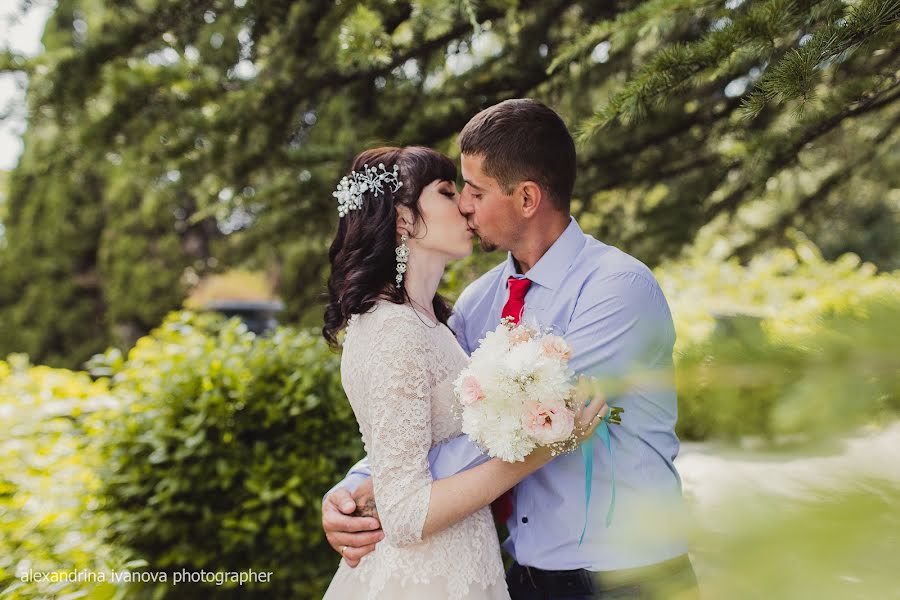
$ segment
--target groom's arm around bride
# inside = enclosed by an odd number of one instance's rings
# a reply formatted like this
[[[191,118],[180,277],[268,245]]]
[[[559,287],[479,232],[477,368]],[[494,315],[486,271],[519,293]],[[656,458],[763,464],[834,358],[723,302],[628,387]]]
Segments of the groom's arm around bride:
[[[625,408],[622,425],[611,428],[612,455],[602,444],[594,444],[591,499],[586,516],[584,462],[579,452],[560,456],[514,486],[512,515],[507,522],[511,537],[502,545],[516,560],[506,579],[513,599],[569,597],[577,589],[584,598],[673,598],[672,586],[678,588],[677,598],[696,597],[696,583],[687,553],[679,476],[673,464],[680,445],[674,431],[677,407],[672,358],[675,333],[668,304],[651,270],[637,259],[586,234],[568,214],[576,161],[574,143],[561,118],[549,108],[533,100],[510,100],[481,111],[466,126],[460,136],[464,188],[458,205],[485,246],[509,250],[508,259],[471,284],[458,299],[450,325],[464,350],[471,355],[486,332],[493,330],[510,298],[509,279],[526,279],[531,282],[524,297],[524,318],[552,328],[572,346],[571,366],[577,374],[601,377],[609,404]],[[356,508],[352,490],[365,494],[366,466],[364,461],[324,501],[322,523],[332,545],[343,539],[354,562],[371,550],[378,535],[375,519],[349,516]],[[440,479],[479,463],[479,450],[463,436],[435,447],[428,457],[433,478]],[[604,520],[613,495],[613,467],[617,492],[612,522],[607,526]],[[588,518],[583,544],[578,540]]]

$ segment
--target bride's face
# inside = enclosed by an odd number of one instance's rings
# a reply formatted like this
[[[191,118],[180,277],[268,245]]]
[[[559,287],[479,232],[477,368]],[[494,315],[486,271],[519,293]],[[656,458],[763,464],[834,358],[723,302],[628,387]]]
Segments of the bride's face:
[[[473,235],[464,216],[458,210],[458,194],[455,182],[449,181],[435,180],[424,188],[419,198],[421,220],[416,225],[408,243],[411,249],[417,251],[429,251],[451,260],[462,258],[470,255],[473,249],[472,243]]]

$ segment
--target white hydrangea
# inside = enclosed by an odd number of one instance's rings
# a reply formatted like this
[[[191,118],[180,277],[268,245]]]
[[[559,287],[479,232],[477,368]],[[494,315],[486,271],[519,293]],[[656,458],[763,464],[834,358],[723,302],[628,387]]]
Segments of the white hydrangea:
[[[508,462],[522,461],[544,439],[548,439],[547,430],[553,425],[553,436],[562,431],[570,436],[574,412],[573,373],[567,364],[572,352],[562,339],[533,325],[513,325],[506,320],[494,330],[488,332],[472,355],[469,364],[455,381],[454,389],[459,402],[463,432],[486,449],[488,454]],[[560,406],[564,407],[566,414],[558,412]],[[555,424],[550,421],[559,418]]]

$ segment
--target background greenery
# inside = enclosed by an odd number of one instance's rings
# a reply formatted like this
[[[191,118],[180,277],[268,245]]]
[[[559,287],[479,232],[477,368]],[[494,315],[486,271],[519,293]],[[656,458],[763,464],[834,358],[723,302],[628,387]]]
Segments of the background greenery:
[[[509,0],[333,2],[329,0],[148,0],[134,1],[60,0],[43,36],[45,52],[33,58],[0,52],[0,69],[28,74],[26,151],[10,176],[4,251],[0,255],[0,354],[25,351],[37,362],[72,368],[112,344],[124,349],[157,324],[205,274],[233,266],[269,270],[287,303],[286,319],[312,325],[322,317],[317,302],[325,275],[325,254],[336,220],[331,191],[352,157],[362,148],[383,143],[431,145],[456,156],[455,135],[476,111],[509,97],[534,96],[557,108],[580,140],[575,209],[586,231],[623,248],[653,266],[697,243],[719,258],[749,259],[757,250],[784,244],[786,232],[799,225],[830,260],[849,250],[887,271],[898,267],[898,39],[898,0],[667,0],[598,2]]]
[[[15,170],[0,174],[0,449],[0,598],[319,598],[337,563],[318,526],[320,497],[361,452],[356,424],[339,385],[338,358],[318,336],[327,247],[337,219],[330,193],[352,156],[364,147],[384,143],[432,145],[456,158],[455,134],[476,111],[506,98],[532,95],[558,108],[578,138],[579,174],[573,207],[585,230],[652,265],[671,305],[678,334],[676,353],[682,440],[726,441],[804,457],[838,445],[848,433],[889,430],[900,408],[900,185],[898,181],[898,0],[840,0],[434,1],[141,0],[135,1],[59,0],[43,36],[45,52],[33,58],[0,51],[0,71],[23,71],[28,77],[26,150]],[[736,498],[724,522],[695,528],[692,547],[710,593],[721,598],[891,597],[895,481],[858,481],[841,472],[846,490],[816,490],[801,502],[785,496]],[[238,588],[22,583],[22,571],[176,570],[272,570],[272,584]],[[259,338],[238,323],[179,310],[190,294],[197,300],[252,287],[246,273],[226,284],[207,275],[241,269],[261,273],[288,305],[278,331]],[[478,252],[449,269],[442,288],[450,297],[503,256]]]

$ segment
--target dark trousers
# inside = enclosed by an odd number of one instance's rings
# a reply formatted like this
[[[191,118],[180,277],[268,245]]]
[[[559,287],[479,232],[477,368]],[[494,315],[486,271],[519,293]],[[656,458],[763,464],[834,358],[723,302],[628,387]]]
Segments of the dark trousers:
[[[696,577],[688,556],[684,555],[677,558],[644,567],[614,571],[594,572],[585,570],[563,571],[545,571],[513,563],[507,574],[507,583],[512,600],[614,600],[696,600],[700,598]]]

